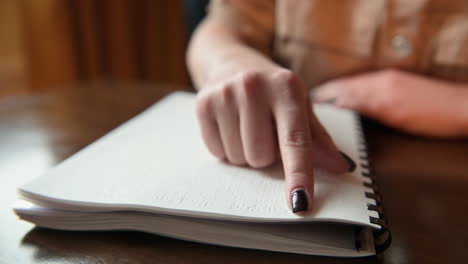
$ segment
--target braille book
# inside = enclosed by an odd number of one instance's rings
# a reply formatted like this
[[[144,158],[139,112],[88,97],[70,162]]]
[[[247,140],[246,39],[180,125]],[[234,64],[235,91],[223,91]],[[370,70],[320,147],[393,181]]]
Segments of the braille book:
[[[225,246],[304,254],[346,257],[373,256],[390,245],[390,236],[370,169],[358,115],[352,112],[327,105],[315,105],[314,110],[340,150],[358,163],[354,171],[340,175],[336,175],[320,170],[315,170],[315,192],[313,212],[305,216],[299,216],[291,212],[285,201],[283,171],[280,162],[264,169],[255,169],[230,165],[218,160],[210,154],[202,142],[195,114],[195,93],[177,92],[164,98],[140,114],[56,166],[44,175],[19,188],[19,198],[14,207],[16,214],[22,219],[43,227],[64,230],[134,230],[180,239]]]

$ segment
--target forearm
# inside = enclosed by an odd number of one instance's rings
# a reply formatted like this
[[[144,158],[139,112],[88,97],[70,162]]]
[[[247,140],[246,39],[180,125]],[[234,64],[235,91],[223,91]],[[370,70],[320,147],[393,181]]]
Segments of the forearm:
[[[253,71],[265,71],[280,67],[258,49],[249,45],[249,40],[239,32],[237,32],[223,25],[207,19],[197,30],[189,46],[187,57],[187,64],[193,80],[198,90],[207,84],[212,82],[221,81],[225,78],[232,77],[232,75],[240,72]]]

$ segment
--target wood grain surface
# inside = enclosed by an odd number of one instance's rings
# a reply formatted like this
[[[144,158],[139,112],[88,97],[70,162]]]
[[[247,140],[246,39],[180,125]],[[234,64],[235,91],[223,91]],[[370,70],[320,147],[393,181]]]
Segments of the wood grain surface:
[[[16,197],[16,188],[100,137],[110,130],[138,113],[172,90],[181,88],[168,85],[151,85],[140,83],[123,83],[102,82],[81,85],[45,94],[2,98],[0,102],[0,263],[226,263],[440,263],[467,263],[468,249],[468,140],[435,140],[418,138],[396,132],[369,121],[364,122],[366,136],[375,170],[375,175],[379,182],[393,236],[393,245],[381,256],[357,259],[347,259],[307,256],[213,246],[176,240],[138,232],[69,232],[35,228],[31,224],[18,220],[10,208]]]

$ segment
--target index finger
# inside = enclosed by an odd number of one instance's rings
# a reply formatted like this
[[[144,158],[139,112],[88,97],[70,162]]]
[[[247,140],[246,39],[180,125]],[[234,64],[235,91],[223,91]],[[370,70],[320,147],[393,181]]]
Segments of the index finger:
[[[282,93],[277,93],[273,103],[273,114],[276,122],[279,146],[284,168],[285,178],[285,187],[288,200],[291,208],[294,213],[304,212],[310,209],[313,202],[314,192],[313,158],[313,148],[309,118],[310,110],[307,103],[308,97],[305,88],[294,75],[285,73],[278,80],[277,87]]]

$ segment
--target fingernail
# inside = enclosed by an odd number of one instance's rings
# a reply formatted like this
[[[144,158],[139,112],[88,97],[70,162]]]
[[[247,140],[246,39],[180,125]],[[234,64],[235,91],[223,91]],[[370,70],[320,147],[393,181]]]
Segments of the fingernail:
[[[340,151],[340,153],[344,159],[345,159],[348,164],[348,172],[350,172],[354,171],[356,167],[356,163],[347,155],[344,153]]]
[[[302,211],[306,211],[308,207],[308,201],[307,196],[304,190],[300,189],[296,189],[298,190],[293,191],[292,196],[292,207],[293,213],[301,212]]]

